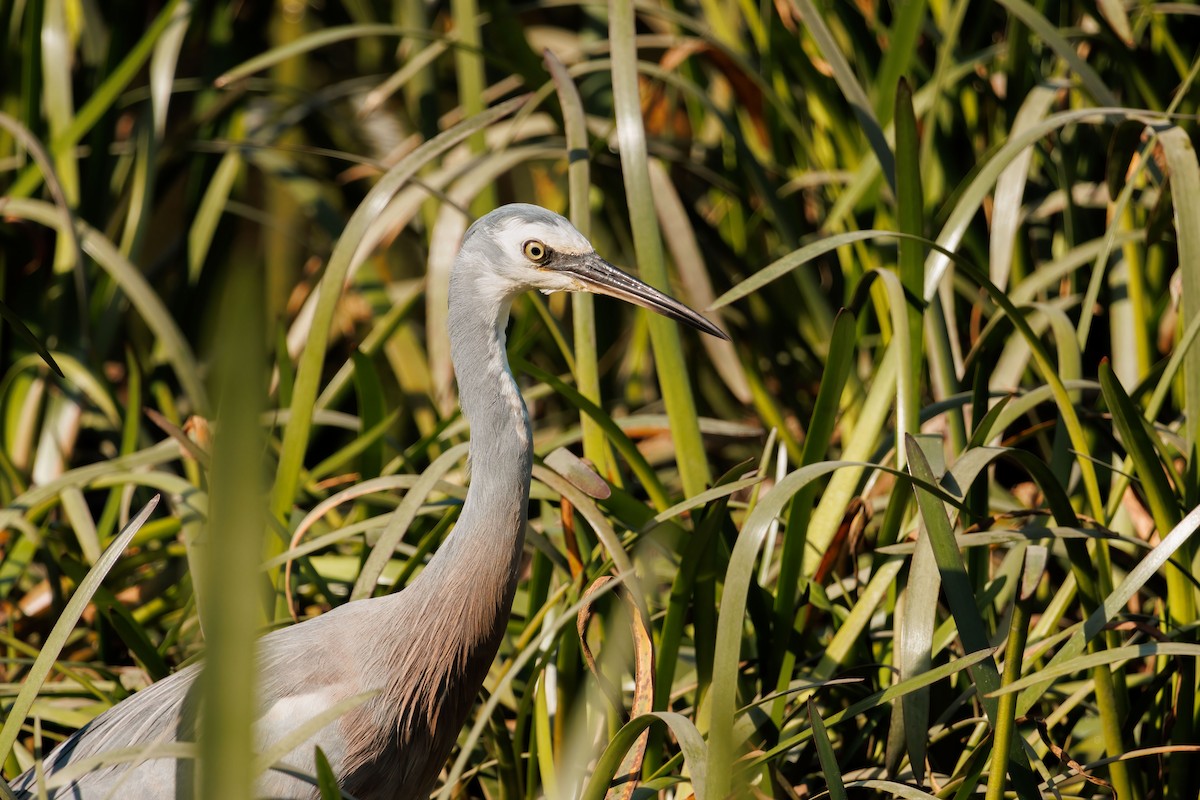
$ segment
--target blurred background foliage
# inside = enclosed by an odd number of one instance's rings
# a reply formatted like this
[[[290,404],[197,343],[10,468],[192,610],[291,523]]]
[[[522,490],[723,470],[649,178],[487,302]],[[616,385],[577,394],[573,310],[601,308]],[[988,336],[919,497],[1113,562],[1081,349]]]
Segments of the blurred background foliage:
[[[537,456],[527,564],[506,644],[439,792],[441,797],[604,797],[612,775],[639,774],[638,797],[815,796],[1196,798],[1198,790],[1196,550],[1200,385],[1200,173],[1194,149],[1200,12],[1187,3],[998,0],[625,2],[352,0],[253,2],[3,0],[0,99],[0,301],[23,324],[0,327],[0,599],[5,775],[131,692],[210,651],[209,711],[233,732],[249,730],[249,636],[367,594],[401,590],[450,530],[466,475],[444,324],[448,267],[469,221],[504,201],[536,202],[570,215],[609,260],[629,266],[723,324],[733,344],[705,341],[604,299],[528,296],[515,305],[509,352],[535,421]],[[158,492],[166,498],[112,566],[99,558],[131,515]],[[587,477],[549,454],[562,446],[587,457],[615,491],[599,504],[586,495]],[[203,753],[210,777],[249,757],[235,746]],[[592,599],[584,593],[606,574],[622,577],[621,589]],[[248,793],[237,783],[204,785],[212,798]],[[44,343],[63,376],[53,374],[30,341]]]

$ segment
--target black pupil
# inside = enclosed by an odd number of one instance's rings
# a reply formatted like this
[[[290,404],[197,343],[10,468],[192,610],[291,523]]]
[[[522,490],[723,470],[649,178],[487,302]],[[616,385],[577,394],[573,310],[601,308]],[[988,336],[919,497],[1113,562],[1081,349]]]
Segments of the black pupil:
[[[534,258],[540,258],[542,255],[542,248],[536,244],[530,246],[530,255]]]

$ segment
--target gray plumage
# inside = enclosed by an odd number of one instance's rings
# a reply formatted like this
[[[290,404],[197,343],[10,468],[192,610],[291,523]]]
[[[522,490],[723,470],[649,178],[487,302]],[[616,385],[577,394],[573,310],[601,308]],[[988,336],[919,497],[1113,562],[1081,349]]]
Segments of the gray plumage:
[[[376,689],[377,695],[319,731],[284,760],[287,766],[307,775],[314,774],[313,745],[319,745],[329,758],[343,789],[361,800],[425,797],[432,789],[494,659],[508,619],[518,577],[531,478],[532,438],[528,415],[507,363],[504,332],[513,298],[526,291],[593,291],[620,297],[724,338],[720,330],[690,309],[604,262],[567,219],[536,206],[515,203],[486,214],[467,231],[451,274],[448,326],[461,406],[471,425],[471,481],[456,529],[412,584],[399,593],[345,604],[317,618],[265,635],[259,642],[260,706],[255,735],[262,749],[322,711],[360,693]],[[146,688],[103,714],[62,743],[45,759],[49,775],[106,752],[195,739],[195,665]],[[98,768],[51,792],[51,798],[170,798],[191,793],[194,765],[189,759],[159,758]],[[263,797],[316,798],[315,787],[280,770],[270,770],[260,777],[255,792]],[[32,769],[12,784],[19,798],[36,797]]]

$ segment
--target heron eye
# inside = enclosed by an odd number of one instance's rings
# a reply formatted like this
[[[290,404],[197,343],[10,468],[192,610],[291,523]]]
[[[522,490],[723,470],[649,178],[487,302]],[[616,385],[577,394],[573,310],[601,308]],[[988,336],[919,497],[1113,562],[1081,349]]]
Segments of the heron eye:
[[[547,256],[549,251],[547,247],[541,242],[537,240],[529,240],[523,244],[523,254],[530,260],[534,262],[542,262]]]

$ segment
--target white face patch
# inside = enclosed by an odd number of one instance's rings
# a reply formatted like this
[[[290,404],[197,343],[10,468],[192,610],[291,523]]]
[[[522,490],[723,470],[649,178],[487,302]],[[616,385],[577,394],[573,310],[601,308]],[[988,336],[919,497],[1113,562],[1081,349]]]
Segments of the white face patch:
[[[514,216],[492,230],[493,239],[503,257],[502,262],[493,265],[493,274],[498,283],[506,283],[515,291],[535,289],[547,294],[562,291],[570,292],[583,290],[587,287],[575,276],[554,269],[552,265],[556,255],[574,256],[593,252],[591,244],[566,220],[560,217],[550,220],[532,220],[519,216]],[[538,242],[551,253],[544,268],[527,256],[527,245],[531,242]]]
[[[591,244],[572,226],[563,219],[563,224],[554,224],[532,223],[515,218],[511,223],[495,230],[495,238],[505,254],[529,264],[533,265],[524,254],[524,244],[532,240],[539,241],[554,252],[574,255],[592,252]]]
[[[513,204],[499,208],[477,221],[468,232],[464,241],[464,254],[471,248],[468,258],[456,260],[456,269],[473,273],[472,284],[495,295],[511,297],[524,291],[537,290],[549,293],[563,291],[570,292],[586,290],[589,286],[567,270],[564,261],[577,261],[579,257],[595,255],[592,245],[566,218],[538,207],[522,204]]]

